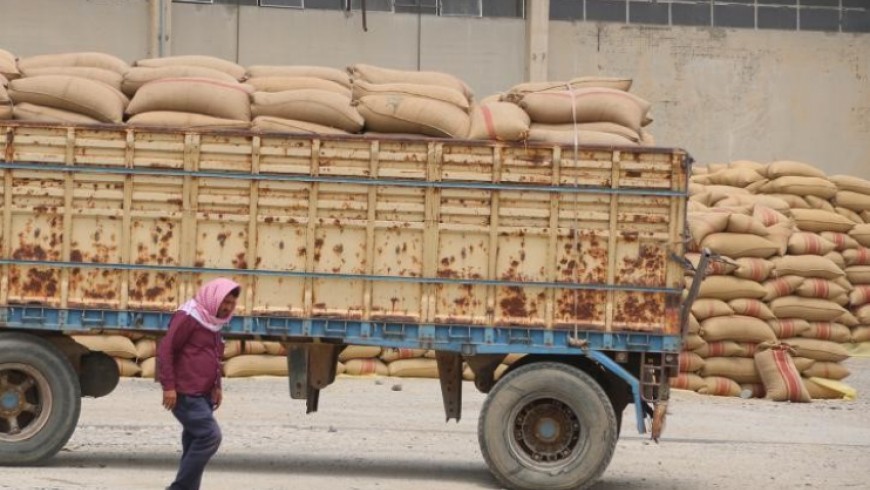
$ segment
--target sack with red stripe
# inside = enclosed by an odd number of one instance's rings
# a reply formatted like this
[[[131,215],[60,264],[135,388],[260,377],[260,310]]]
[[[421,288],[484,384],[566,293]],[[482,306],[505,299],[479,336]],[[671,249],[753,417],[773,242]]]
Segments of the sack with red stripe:
[[[704,379],[696,374],[688,373],[681,373],[674,377],[669,379],[669,384],[671,388],[678,389],[696,391],[705,385]]]
[[[728,378],[718,376],[704,377],[704,386],[698,389],[698,393],[703,394],[719,396],[728,396],[735,397],[740,396],[741,388],[739,384],[733,380]]]
[[[802,382],[800,375],[792,360],[792,350],[784,344],[772,343],[761,344],[759,351],[754,357],[757,369],[767,392],[767,398],[777,401],[810,402],[810,396]]]
[[[474,106],[471,115],[471,121],[469,139],[481,139],[503,141],[522,141],[528,136],[531,122],[527,113],[516,104],[505,102],[490,102]]]
[[[823,238],[818,234],[806,232],[796,232],[789,238],[788,247],[788,253],[795,255],[805,255],[807,254],[823,256],[835,250],[836,246],[835,244]]]
[[[684,373],[691,373],[699,371],[704,367],[704,358],[693,352],[683,351],[679,353],[679,372]]]
[[[870,326],[859,326],[851,329],[851,342],[855,343],[870,342]]]
[[[767,206],[759,204],[755,206],[753,213],[753,217],[762,222],[766,226],[770,226],[782,223],[791,225],[792,221],[790,218],[778,211]]]
[[[745,257],[735,260],[738,266],[734,273],[737,277],[758,282],[762,282],[768,278],[774,269],[774,263],[768,260],[759,258]]]
[[[733,310],[735,314],[740,315],[753,317],[768,320],[775,319],[775,316],[771,310],[761,301],[754,299],[736,299],[729,302],[728,304]]]
[[[810,328],[809,322],[803,319],[794,318],[792,319],[777,319],[768,321],[768,324],[774,332],[777,338],[781,339],[799,337]]]
[[[816,377],[828,379],[841,380],[849,376],[850,374],[849,370],[840,363],[817,361],[810,367],[802,372],[801,374],[806,377]]]
[[[792,295],[805,279],[803,277],[795,275],[789,275],[765,281],[762,285],[766,291],[766,294],[763,299],[765,301],[770,301],[777,298]]]
[[[701,298],[694,301],[691,311],[694,316],[698,321],[702,321],[708,318],[719,316],[729,316],[735,313],[734,309],[727,303],[721,300],[706,298]]]
[[[870,248],[865,248],[848,249],[843,251],[842,254],[847,266],[853,266],[870,265]]]
[[[870,303],[870,285],[856,285],[849,295],[850,304],[853,306],[861,306]]]
[[[810,298],[834,299],[847,294],[847,292],[844,288],[833,282],[827,280],[816,278],[808,278],[797,288],[795,292],[798,296]]]
[[[836,251],[841,252],[850,249],[855,249],[860,247],[859,243],[853,238],[847,234],[843,233],[823,231],[819,235],[824,239],[834,244]]]
[[[745,354],[745,350],[739,343],[732,341],[716,341],[714,342],[710,342],[692,351],[693,352],[702,358],[717,357],[743,357]]]
[[[804,338],[810,338],[835,342],[840,343],[846,343],[851,341],[852,335],[850,329],[844,325],[832,322],[809,322],[810,328],[798,335]]]

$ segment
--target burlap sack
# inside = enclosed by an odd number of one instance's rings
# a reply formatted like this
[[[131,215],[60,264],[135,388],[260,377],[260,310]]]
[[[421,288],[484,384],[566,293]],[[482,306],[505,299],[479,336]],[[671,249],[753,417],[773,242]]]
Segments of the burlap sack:
[[[728,340],[742,342],[753,342],[757,343],[767,341],[772,341],[776,339],[773,331],[769,325],[764,321],[757,318],[736,315],[729,317],[716,317],[710,318],[701,322],[701,335],[706,342],[724,341]]]
[[[735,259],[748,257],[763,258],[768,258],[778,253],[780,249],[778,245],[767,238],[753,234],[727,233],[713,233],[704,238],[700,243],[701,248],[708,248],[715,252]]]
[[[530,141],[552,143],[564,146],[570,146],[575,144],[585,146],[601,146],[616,147],[637,146],[636,142],[615,134],[595,131],[556,131],[539,129],[536,124],[531,124],[528,139]]]
[[[767,165],[762,163],[748,160],[736,160],[731,162],[726,166],[729,168],[736,168],[740,169],[744,168],[752,170],[766,177]]]
[[[808,338],[812,338],[820,340],[826,340],[838,343],[846,343],[851,341],[852,335],[851,330],[844,325],[831,322],[810,322],[810,328],[799,335],[801,337]]]
[[[73,335],[72,339],[92,351],[97,351],[102,352],[112,357],[127,359],[135,359],[137,355],[136,347],[131,339],[120,335]]]
[[[294,90],[315,89],[333,92],[349,98],[353,95],[348,88],[338,83],[320,78],[310,77],[258,77],[246,80],[245,83],[252,86],[256,91],[273,93]]]
[[[870,180],[868,180],[852,176],[838,175],[830,176],[829,180],[837,186],[839,190],[852,192],[866,195],[870,195]]]
[[[725,302],[717,299],[701,298],[695,300],[691,309],[692,314],[697,320],[701,321],[714,316],[725,316],[732,315],[736,312]]]
[[[710,342],[692,351],[697,354],[702,358],[717,357],[741,357],[745,355],[745,349],[737,342],[725,340],[727,341],[718,341]]]
[[[854,315],[862,325],[870,325],[870,305],[863,305],[854,310]]]
[[[436,379],[439,377],[438,373],[437,360],[421,358],[419,359],[402,359],[389,362],[388,369],[389,376],[415,378],[429,378]]]
[[[209,79],[221,81],[232,85],[237,81],[233,76],[219,70],[198,66],[171,65],[157,68],[141,67],[134,67],[124,74],[121,84],[121,88],[124,93],[132,97],[138,89],[147,83],[157,80],[166,79],[189,78]]]
[[[286,348],[284,344],[280,342],[270,341],[264,341],[263,344],[266,350],[267,354],[275,356],[286,356],[287,352]]]
[[[761,299],[765,301],[770,301],[777,298],[785,296],[792,295],[805,279],[803,277],[794,275],[792,276],[786,276],[768,280],[762,284],[766,292],[765,296]]]
[[[685,350],[693,351],[702,347],[708,343],[698,334],[687,334],[683,339],[683,346]]]
[[[261,341],[253,340],[246,340],[242,342],[242,354],[247,355],[261,355],[267,353],[267,349],[265,343]]]
[[[691,237],[695,242],[699,244],[710,234],[724,232],[728,225],[730,217],[730,214],[712,212],[706,213],[689,213],[687,217],[687,222]]]
[[[84,67],[47,67],[43,68],[35,68],[27,71],[24,76],[31,77],[47,75],[56,75],[73,76],[101,82],[112,87],[116,90],[121,90],[123,75],[115,71],[100,68]]]
[[[829,341],[805,338],[792,338],[782,341],[794,349],[796,357],[805,357],[817,361],[836,362],[840,362],[848,358],[849,354],[844,347],[837,343]]]
[[[811,207],[806,200],[801,197],[797,195],[791,194],[771,193],[767,196],[782,200],[788,203],[791,210],[798,209],[810,209]]]
[[[469,139],[484,139],[500,141],[520,141],[527,138],[530,130],[530,120],[527,114],[515,104],[504,102],[494,102],[485,104],[475,105],[471,111]]]
[[[856,317],[850,312],[847,313],[837,318],[836,322],[847,326],[853,328],[861,324]]]
[[[753,359],[767,392],[767,398],[777,401],[810,402],[810,397],[801,380],[799,372],[794,364],[789,347],[781,344],[763,344]]]
[[[720,260],[708,261],[707,270],[707,275],[729,275],[735,272],[739,266],[739,262],[724,257]],[[701,258],[701,254],[697,253],[688,253],[683,256],[687,259],[697,271]]]
[[[840,215],[844,217],[854,224],[864,224],[865,222],[861,214],[855,212],[851,210],[841,207],[835,207],[835,212]],[[861,213],[867,213],[866,212]]]
[[[700,375],[706,377],[720,376],[731,379],[739,383],[757,383],[762,381],[753,359],[733,357],[711,357],[703,360],[704,364],[700,370]]]
[[[808,278],[795,290],[795,294],[802,297],[828,299],[833,299],[847,294],[846,290],[838,284],[824,279],[814,278]]]
[[[590,123],[581,123],[575,124],[571,123],[563,124],[550,124],[534,123],[534,129],[541,130],[559,132],[568,132],[572,133],[576,130],[587,132],[602,133],[606,133],[616,135],[636,143],[641,141],[640,134],[632,129],[614,123],[606,122],[592,122]]]
[[[709,175],[709,183],[717,185],[725,185],[739,187],[745,187],[764,178],[761,174],[754,170],[746,168],[729,168]]]
[[[688,314],[688,326],[687,331],[692,334],[696,334],[700,332],[700,324],[696,317],[692,314]]]
[[[840,363],[817,361],[810,368],[802,372],[803,375],[807,377],[817,377],[838,380],[842,380],[850,375],[850,371]]]
[[[0,75],[8,80],[11,80],[20,77],[20,72],[17,63],[17,57],[8,51],[0,49]]]
[[[679,353],[679,371],[685,373],[691,373],[696,372],[702,369],[705,363],[703,358],[694,352],[688,351],[683,351]]]
[[[847,234],[835,232],[821,232],[819,235],[824,239],[834,244],[836,251],[841,252],[850,249],[859,248],[860,246],[856,240]]]
[[[836,213],[831,213],[826,211],[813,209],[792,209],[792,213],[796,224],[802,231],[821,232],[825,231],[840,232],[848,232],[856,225],[852,221]]]
[[[766,227],[782,223],[792,225],[793,223],[792,219],[779,211],[762,204],[756,204],[756,205],[753,211],[753,217],[760,221]]]
[[[745,257],[736,259],[737,268],[735,269],[734,274],[737,277],[758,282],[766,281],[775,268],[774,263],[768,260],[758,258]]]
[[[426,85],[402,83],[396,83],[376,84],[367,82],[363,80],[355,80],[352,85],[353,100],[358,100],[364,97],[373,95],[396,96],[403,97],[407,96],[418,97],[446,103],[454,105],[464,110],[468,110],[470,107],[468,100],[463,93],[452,88],[433,85]]]
[[[837,187],[825,178],[792,176],[784,176],[772,180],[761,188],[761,192],[766,193],[778,193],[793,194],[801,196],[807,195],[820,197],[826,199],[832,199],[837,193]]]
[[[18,62],[18,69],[25,73],[34,69],[53,67],[88,67],[106,69],[123,75],[129,69],[129,65],[122,60],[114,56],[103,53],[91,52],[80,52],[76,53],[70,53],[41,55],[20,59]]]
[[[434,137],[465,138],[469,135],[470,119],[467,113],[454,105],[429,99],[414,97],[387,96],[378,95],[364,97],[359,100],[357,108],[365,121],[366,129],[378,132],[420,134]]]
[[[137,363],[130,359],[120,358],[115,358],[115,360],[119,370],[119,375],[122,377],[135,377],[141,374],[141,369]]]
[[[780,277],[790,275],[795,275],[807,278],[811,277],[832,280],[839,277],[843,277],[845,273],[830,260],[826,258],[815,255],[787,255],[782,257],[776,257],[772,259],[775,266],[775,274]]]
[[[802,318],[812,322],[817,322],[834,321],[847,312],[845,309],[836,303],[825,299],[807,298],[796,296],[787,296],[775,299],[770,302],[771,309],[778,318]]]
[[[842,255],[847,266],[855,266],[870,265],[870,248],[856,248],[858,249],[843,250]]]
[[[572,89],[593,88],[606,88],[624,91],[629,91],[633,80],[627,78],[607,77],[581,77],[566,81],[538,82],[527,82],[516,85],[509,90],[505,95],[504,100],[517,102],[525,95],[530,93],[567,91]]]
[[[727,301],[734,299],[744,298],[761,299],[767,294],[767,290],[760,284],[754,281],[747,280],[729,276],[712,276],[706,278],[701,285],[699,294],[699,298],[712,298]]]
[[[791,319],[774,319],[768,320],[768,324],[778,339],[798,337],[810,329],[810,325],[808,321],[798,318],[793,318]]]
[[[728,304],[733,310],[735,314],[740,315],[753,317],[765,320],[775,319],[775,317],[771,310],[762,302],[756,299],[750,299],[743,298],[739,299],[731,300]]]
[[[730,216],[726,231],[730,233],[745,234],[754,234],[760,236],[767,236],[769,232],[761,221],[756,219],[751,216],[735,213]]]
[[[268,116],[286,119],[303,121],[336,128],[353,133],[358,132],[362,129],[364,122],[363,118],[360,114],[351,104],[351,100],[334,92],[312,89],[299,90],[271,93],[259,92],[254,94],[253,99],[252,111],[254,116]]]
[[[107,123],[122,123],[124,110],[124,101],[118,97],[119,93],[103,83],[83,78],[58,75],[47,75],[15,80],[10,83],[9,94],[15,104],[27,103],[77,113]]]
[[[851,342],[856,343],[870,342],[870,326],[859,326],[851,329]]]
[[[277,356],[265,355],[241,355],[232,358],[226,361],[223,366],[224,375],[229,378],[236,378],[258,376],[286,376],[290,373],[286,358]]]
[[[472,100],[473,92],[465,83],[452,75],[440,72],[422,71],[406,71],[390,69],[363,64],[356,64],[348,67],[348,72],[354,81],[359,80],[377,84],[402,83],[441,86],[451,88],[465,95],[468,100]]]
[[[237,81],[243,79],[245,75],[245,69],[235,63],[215,57],[198,55],[187,55],[183,56],[176,56],[137,60],[135,66],[142,67],[157,68],[171,66],[191,66],[207,68],[223,72],[231,76]]]
[[[824,386],[808,378],[802,378],[802,381],[808,393],[812,399],[843,399],[844,397],[843,393]]]
[[[850,304],[854,306],[861,306],[870,303],[870,286],[866,285],[856,285],[849,295]]]
[[[826,199],[812,195],[803,195],[804,199],[805,199],[812,209],[819,209],[834,213],[836,208]]]
[[[178,78],[176,79],[159,79],[143,85],[136,93],[127,109],[128,114],[134,115],[147,112],[166,111],[194,113],[225,119],[250,121],[251,115],[249,92],[241,84],[210,79],[196,78]]]
[[[708,377],[704,378],[704,386],[698,389],[698,393],[707,395],[736,397],[740,396],[741,390],[740,385],[733,380],[728,378],[721,377],[715,376],[717,377]]]
[[[839,268],[844,271],[847,265],[841,253],[837,252],[831,252],[823,256],[832,262]]]
[[[870,266],[862,265],[852,266],[846,268],[846,275],[849,281],[853,284],[870,284]]]
[[[156,356],[157,352],[157,341],[153,339],[146,338],[138,340],[135,344],[136,354],[136,359],[141,360],[151,358]]]
[[[527,112],[533,122],[554,124],[596,122],[609,122],[619,124],[639,132],[645,115],[649,110],[650,106],[648,102],[624,91],[602,88],[592,88],[588,89],[577,89],[572,92],[548,92],[527,94],[519,101],[519,105]]]
[[[788,253],[792,255],[818,255],[823,256],[831,252],[836,248],[835,244],[823,238],[819,234],[804,232],[796,232],[790,237],[788,245]]]
[[[128,121],[128,125],[135,126],[166,127],[171,127],[187,129],[199,129],[203,130],[216,129],[247,129],[251,126],[249,121],[236,120],[219,118],[193,113],[162,111],[140,113],[131,117]]]
[[[345,374],[357,376],[388,376],[389,372],[388,368],[380,359],[374,358],[369,359],[352,359],[344,362],[345,368]]]
[[[677,376],[669,379],[669,384],[672,389],[676,389],[696,391],[705,385],[703,378],[695,374],[689,373],[679,373]]]
[[[767,166],[766,177],[773,179],[785,176],[795,176],[812,177],[826,179],[825,173],[809,164],[793,161],[781,160],[783,161],[776,161]]]
[[[725,199],[738,195],[752,195],[746,189],[737,187],[713,185],[707,185],[704,190],[710,193],[710,204],[713,205]],[[751,210],[753,203],[746,203],[747,209]]]
[[[347,89],[351,89],[351,82],[349,76],[344,71],[329,67],[297,65],[295,66],[282,66],[256,65],[248,68],[247,73],[248,78],[277,77],[297,77],[314,78],[329,81],[338,84]]]
[[[239,340],[232,339],[225,341],[223,356],[222,356],[224,360],[232,358],[242,354],[242,342],[243,341]]]
[[[346,131],[328,126],[301,121],[265,116],[259,116],[254,118],[251,126],[254,131],[287,133],[314,134],[350,134]]]
[[[412,359],[423,358],[426,352],[424,349],[411,349],[383,348],[383,349],[379,356],[381,360],[388,363],[394,361],[402,359]]]
[[[143,378],[152,379],[156,379],[156,357],[152,357],[140,361],[139,366],[141,370],[140,375]]]
[[[857,242],[862,246],[866,247],[870,247],[870,224],[857,224],[849,233],[850,237]]]

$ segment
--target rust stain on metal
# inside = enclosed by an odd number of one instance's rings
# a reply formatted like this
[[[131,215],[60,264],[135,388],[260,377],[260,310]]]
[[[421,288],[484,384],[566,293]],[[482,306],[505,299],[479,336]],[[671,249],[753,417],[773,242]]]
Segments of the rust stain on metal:
[[[647,286],[661,286],[664,280],[665,265],[665,255],[660,247],[649,244],[640,244],[637,256],[628,256],[623,258],[620,269],[617,274],[618,279],[620,283]]]
[[[343,252],[344,248],[342,244],[338,244],[333,247],[333,252],[338,255],[341,255]]]
[[[227,232],[222,232],[217,235],[217,239],[221,247],[225,247],[225,243],[229,236]]]
[[[624,297],[623,301],[620,303],[614,316],[614,321],[618,323],[633,324],[659,324],[663,323],[665,314],[663,298],[661,294],[653,293],[627,293]]]
[[[238,269],[247,269],[246,254],[245,252],[241,252],[236,255],[232,263],[234,267]]]

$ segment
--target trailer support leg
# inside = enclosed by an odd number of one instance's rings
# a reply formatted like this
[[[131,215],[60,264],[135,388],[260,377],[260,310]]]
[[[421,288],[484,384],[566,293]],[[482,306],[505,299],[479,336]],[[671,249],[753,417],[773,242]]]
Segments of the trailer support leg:
[[[305,399],[307,403],[307,413],[317,412],[318,407],[320,390],[331,384],[335,379],[338,354],[345,346],[337,344],[311,343],[286,343],[291,399]]]
[[[462,357],[457,353],[437,351],[436,355],[443,400],[447,422],[452,418],[458,422],[461,417],[462,385]]]

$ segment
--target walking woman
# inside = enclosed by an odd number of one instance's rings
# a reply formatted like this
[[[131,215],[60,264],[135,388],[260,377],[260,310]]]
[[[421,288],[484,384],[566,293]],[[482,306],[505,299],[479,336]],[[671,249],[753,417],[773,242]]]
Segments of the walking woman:
[[[220,330],[232,317],[240,292],[240,286],[232,280],[220,278],[211,281],[202,286],[195,297],[179,308],[171,319],[168,333],[160,343],[157,356],[159,380],[163,390],[163,407],[170,410],[183,427],[182,438],[182,455],[176,479],[169,488],[173,490],[199,490],[205,468],[211,458],[217,451],[222,439],[221,430],[212,414],[222,403],[221,364],[224,344]]]

